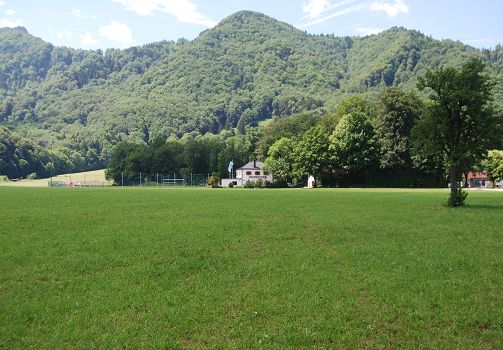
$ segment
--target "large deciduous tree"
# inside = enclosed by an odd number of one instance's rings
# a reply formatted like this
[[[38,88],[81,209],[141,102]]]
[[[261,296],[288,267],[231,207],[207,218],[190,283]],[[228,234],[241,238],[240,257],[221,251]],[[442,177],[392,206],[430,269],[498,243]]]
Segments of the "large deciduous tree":
[[[406,92],[397,87],[393,87],[383,90],[378,98],[382,108],[382,110],[376,118],[376,134],[380,147],[381,152],[380,163],[381,168],[389,169],[402,168],[412,168],[412,163],[410,151],[411,149],[411,131],[416,122],[420,117],[422,110],[422,102],[413,92]]]
[[[323,128],[319,125],[317,125],[308,130],[297,144],[294,151],[294,156],[296,167],[296,172],[299,177],[305,177],[311,175],[318,179],[329,169],[329,138]]]
[[[449,202],[450,206],[457,206],[462,204],[466,195],[459,189],[459,184],[462,167],[468,157],[477,160],[481,160],[495,140],[495,131],[499,129],[498,120],[492,109],[492,83],[488,75],[484,73],[485,64],[479,59],[472,59],[464,64],[459,69],[451,67],[444,67],[428,71],[425,76],[420,78],[418,86],[421,90],[429,89],[431,91],[429,107],[423,118],[419,121],[415,130],[416,148],[425,150],[430,153],[441,151],[445,156],[449,172],[450,187],[451,191]]]
[[[268,156],[265,161],[265,166],[268,171],[274,174],[275,178],[283,179],[286,184],[292,179],[294,168],[294,150],[295,144],[290,138],[283,137],[277,141],[269,148],[268,152]]]
[[[503,180],[503,150],[493,150],[488,152],[487,159],[482,162],[482,164],[487,172],[490,179],[494,186],[495,182]]]
[[[355,174],[366,175],[371,167],[377,162],[379,152],[374,129],[370,119],[367,115],[355,112],[343,116],[330,138],[330,147],[332,164],[335,170],[347,174]]]

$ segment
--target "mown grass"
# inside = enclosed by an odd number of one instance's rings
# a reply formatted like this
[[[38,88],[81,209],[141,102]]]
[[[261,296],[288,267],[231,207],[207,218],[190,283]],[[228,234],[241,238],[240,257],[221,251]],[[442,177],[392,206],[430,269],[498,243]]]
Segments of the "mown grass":
[[[503,347],[503,193],[470,192],[467,207],[455,209],[444,207],[447,191],[409,190],[324,190],[94,189],[20,188],[2,187],[0,193],[0,348],[149,348],[322,349],[345,348],[465,348],[490,349]]]

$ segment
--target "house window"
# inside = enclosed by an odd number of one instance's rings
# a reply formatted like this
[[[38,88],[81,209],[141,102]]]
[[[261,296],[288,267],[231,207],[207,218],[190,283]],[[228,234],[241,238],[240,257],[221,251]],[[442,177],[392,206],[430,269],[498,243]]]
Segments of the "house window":
[[[252,172],[250,171],[246,171],[246,175],[252,175]]]
[[[260,171],[255,171],[255,175],[260,175]]]

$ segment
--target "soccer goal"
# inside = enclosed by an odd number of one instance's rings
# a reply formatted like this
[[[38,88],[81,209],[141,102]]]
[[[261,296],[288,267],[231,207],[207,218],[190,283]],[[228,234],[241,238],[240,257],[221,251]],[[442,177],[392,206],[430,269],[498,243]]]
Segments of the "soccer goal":
[[[162,184],[166,186],[181,186],[185,185],[185,179],[181,178],[163,178],[162,180]]]

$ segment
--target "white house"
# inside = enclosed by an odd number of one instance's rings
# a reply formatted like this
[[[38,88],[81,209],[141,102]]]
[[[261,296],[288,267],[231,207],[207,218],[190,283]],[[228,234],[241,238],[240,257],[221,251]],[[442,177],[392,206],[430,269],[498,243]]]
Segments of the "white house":
[[[223,187],[228,187],[230,183],[234,183],[234,186],[243,187],[249,181],[255,181],[259,179],[263,181],[273,182],[273,176],[265,171],[263,162],[257,161],[253,161],[244,165],[236,170],[236,177],[233,179],[221,179],[219,184]]]

